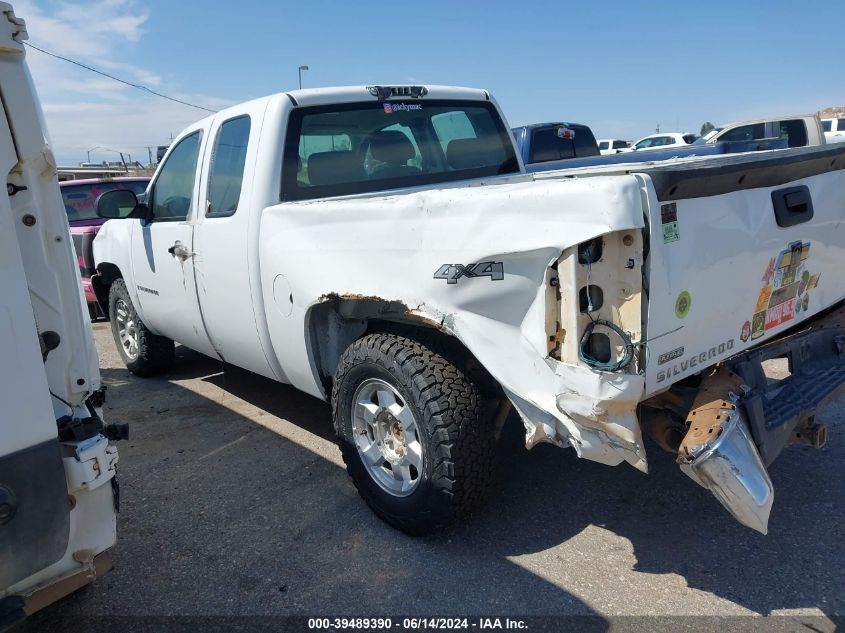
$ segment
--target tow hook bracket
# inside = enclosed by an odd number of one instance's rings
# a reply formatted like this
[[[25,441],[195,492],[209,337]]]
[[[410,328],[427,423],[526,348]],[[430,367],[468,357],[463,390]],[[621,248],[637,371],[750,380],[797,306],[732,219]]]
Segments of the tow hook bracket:
[[[728,396],[744,392],[742,379],[723,367],[718,367],[702,384],[687,420],[688,430],[680,446],[677,460],[683,472],[700,485],[709,490],[740,523],[765,534],[774,496],[773,485],[752,438],[738,401]]]
[[[827,425],[823,424],[816,424],[812,417],[799,424],[793,431],[791,437],[791,442],[795,444],[807,446],[818,449],[823,447],[827,441]]]

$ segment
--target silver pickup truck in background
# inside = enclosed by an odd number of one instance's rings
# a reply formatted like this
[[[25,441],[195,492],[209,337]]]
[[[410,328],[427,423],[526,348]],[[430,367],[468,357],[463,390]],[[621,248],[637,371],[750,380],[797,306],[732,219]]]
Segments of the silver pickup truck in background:
[[[490,487],[496,437],[511,409],[522,418],[528,447],[547,441],[609,466],[626,462],[645,472],[648,466],[643,430],[676,455],[684,472],[710,491],[744,524],[765,533],[774,493],[766,467],[790,441],[821,444],[825,430],[813,422],[814,411],[845,383],[845,333],[840,305],[845,297],[845,147],[788,149],[527,174],[496,101],[484,90],[435,86],[374,86],[291,91],[228,108],[185,129],[173,143],[144,195],[119,190],[101,195],[97,209],[107,221],[93,243],[97,272],[91,281],[128,368],[141,377],[167,371],[174,359],[174,341],[331,402],[338,442],[353,483],[370,507],[388,523],[414,535],[441,528],[478,506]],[[772,389],[761,370],[764,359],[788,356],[792,376]]]

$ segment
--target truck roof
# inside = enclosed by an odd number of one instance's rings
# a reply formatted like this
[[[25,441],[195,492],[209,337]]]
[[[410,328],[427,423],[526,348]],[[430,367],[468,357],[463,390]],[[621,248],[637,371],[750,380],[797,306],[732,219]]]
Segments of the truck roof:
[[[758,123],[763,123],[771,121],[776,121],[794,119],[799,119],[812,118],[816,116],[815,114],[796,114],[794,115],[785,115],[735,121],[724,124],[718,127],[724,128],[729,127],[734,127]]]
[[[388,95],[387,100],[432,100],[441,99],[479,101],[492,101],[489,92],[483,89],[464,87],[436,85],[418,85],[379,84],[371,86],[345,86],[299,89],[277,93],[249,101],[251,103],[274,100],[280,97],[289,99],[298,106],[310,106],[358,102],[377,99],[380,90],[382,95]],[[224,113],[231,109],[240,109],[240,103],[220,111]]]

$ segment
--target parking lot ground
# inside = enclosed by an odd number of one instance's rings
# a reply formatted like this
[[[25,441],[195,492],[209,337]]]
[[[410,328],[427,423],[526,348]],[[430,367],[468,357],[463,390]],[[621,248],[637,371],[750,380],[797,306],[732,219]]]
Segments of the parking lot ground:
[[[177,364],[168,376],[144,380],[128,374],[115,351],[107,322],[94,325],[104,381],[108,384],[107,419],[130,423],[131,439],[119,444],[120,509],[114,571],[89,587],[58,602],[28,621],[32,631],[77,631],[80,617],[203,615],[238,616],[317,615],[340,616],[413,615],[585,615],[610,626],[615,616],[706,616],[777,615],[785,630],[834,630],[833,620],[845,610],[845,549],[842,544],[845,510],[843,401],[831,404],[818,418],[831,426],[829,444],[822,450],[788,447],[771,468],[776,495],[768,537],[738,525],[709,493],[681,474],[670,456],[650,444],[651,474],[647,476],[627,466],[609,467],[577,459],[574,452],[549,446],[503,451],[497,488],[489,504],[470,520],[431,538],[411,538],[390,528],[371,514],[348,480],[335,445],[328,405],[288,387],[220,364],[184,348],[177,348]]]

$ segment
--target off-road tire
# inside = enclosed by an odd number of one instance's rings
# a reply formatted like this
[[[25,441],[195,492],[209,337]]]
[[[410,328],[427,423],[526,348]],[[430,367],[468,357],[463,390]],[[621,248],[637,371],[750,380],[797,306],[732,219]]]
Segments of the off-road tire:
[[[359,493],[377,515],[391,525],[408,534],[421,535],[439,530],[464,517],[480,506],[487,496],[493,476],[495,456],[494,422],[481,391],[468,375],[447,359],[449,352],[397,334],[377,333],[367,335],[351,345],[340,358],[333,385],[332,402],[333,417],[339,445],[348,473]],[[389,383],[397,390],[414,413],[423,450],[423,467],[419,482],[408,496],[396,496],[384,490],[367,471],[354,439],[352,413],[354,395],[360,383],[371,378],[377,378]]]
[[[109,294],[109,311],[112,333],[118,350],[129,371],[138,376],[147,377],[166,372],[174,363],[175,346],[173,341],[165,337],[156,335],[149,331],[137,313],[123,279],[119,278],[112,283]],[[135,359],[128,356],[120,341],[116,316],[116,304],[118,300],[122,300],[135,321],[137,334],[138,353]]]

